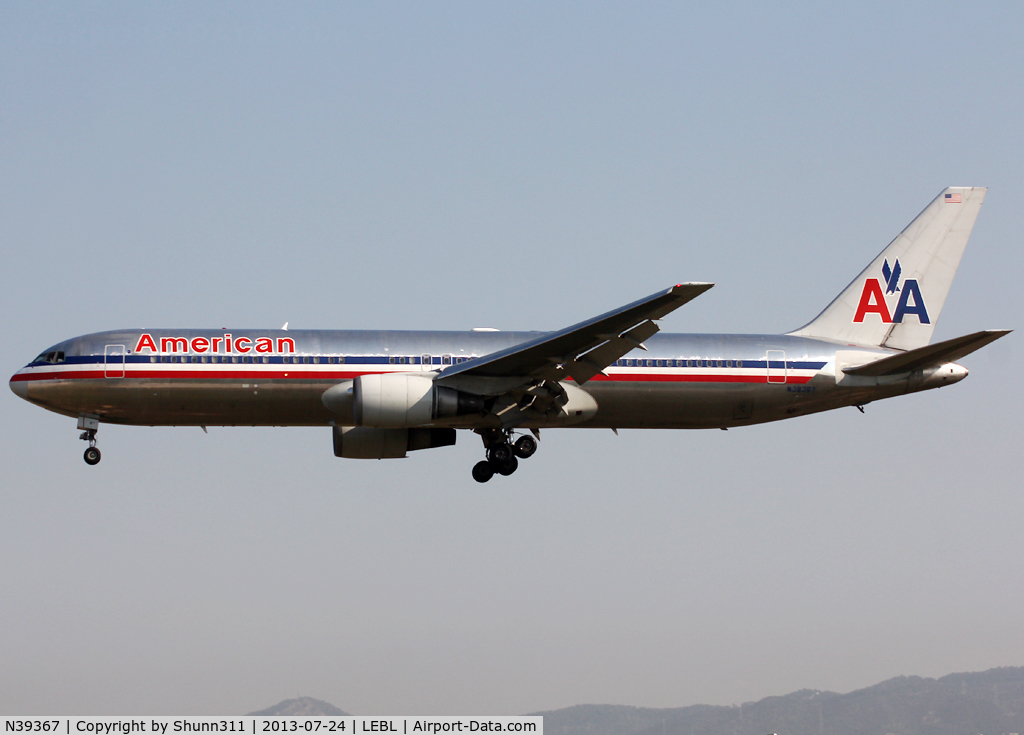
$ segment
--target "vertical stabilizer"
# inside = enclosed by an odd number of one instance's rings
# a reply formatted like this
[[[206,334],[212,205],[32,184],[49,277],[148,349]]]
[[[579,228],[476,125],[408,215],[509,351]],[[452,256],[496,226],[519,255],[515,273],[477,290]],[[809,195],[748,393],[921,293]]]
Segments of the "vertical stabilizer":
[[[821,338],[859,345],[882,346],[904,350],[914,349],[928,344],[987,190],[983,187],[949,187],[939,194],[816,319],[790,335]]]

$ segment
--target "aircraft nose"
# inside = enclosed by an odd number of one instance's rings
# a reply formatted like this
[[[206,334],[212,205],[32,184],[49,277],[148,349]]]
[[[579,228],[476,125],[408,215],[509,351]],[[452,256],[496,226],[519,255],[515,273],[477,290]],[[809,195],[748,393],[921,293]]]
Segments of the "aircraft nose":
[[[28,382],[20,379],[20,372],[12,376],[9,382],[9,385],[12,391],[19,397],[28,400]]]

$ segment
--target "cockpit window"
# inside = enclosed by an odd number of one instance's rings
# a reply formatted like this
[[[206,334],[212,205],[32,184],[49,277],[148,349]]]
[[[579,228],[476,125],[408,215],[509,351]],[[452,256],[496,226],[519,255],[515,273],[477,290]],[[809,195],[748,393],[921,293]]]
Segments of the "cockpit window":
[[[62,351],[50,351],[42,353],[33,360],[33,363],[46,363],[55,364],[64,362],[65,358],[65,353]]]

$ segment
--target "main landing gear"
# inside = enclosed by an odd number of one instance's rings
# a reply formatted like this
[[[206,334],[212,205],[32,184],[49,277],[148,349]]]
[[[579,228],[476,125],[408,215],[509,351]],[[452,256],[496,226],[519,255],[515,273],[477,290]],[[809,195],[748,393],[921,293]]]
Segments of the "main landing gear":
[[[101,459],[101,452],[96,446],[96,437],[99,423],[98,419],[84,416],[79,417],[78,428],[84,430],[79,438],[84,441],[88,441],[89,445],[84,454],[84,461],[90,465],[95,465],[99,463]]]
[[[523,435],[513,442],[513,435],[511,430],[490,429],[478,431],[485,445],[486,459],[477,463],[472,470],[472,476],[478,482],[483,483],[488,481],[496,474],[507,476],[515,472],[518,467],[519,459],[527,459],[535,453],[538,447],[537,439],[533,436]]]

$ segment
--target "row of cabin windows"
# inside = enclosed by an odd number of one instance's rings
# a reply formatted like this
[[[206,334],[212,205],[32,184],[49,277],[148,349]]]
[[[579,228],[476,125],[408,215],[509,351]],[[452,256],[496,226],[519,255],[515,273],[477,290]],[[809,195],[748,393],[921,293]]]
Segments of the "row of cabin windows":
[[[227,363],[243,363],[247,364],[264,363],[269,363],[269,356],[212,356],[184,355],[180,356],[174,355],[155,356],[150,356],[150,363],[216,363],[220,362]]]
[[[219,363],[217,362],[238,364],[269,363],[270,356],[221,356],[213,355],[193,356],[185,355],[180,356],[172,355],[155,356],[150,356],[150,363]],[[288,364],[313,363],[317,364],[322,361],[331,364],[346,362],[344,357],[324,357],[296,356],[294,357],[283,357],[281,362]]]
[[[734,367],[741,368],[745,365],[742,360],[656,359],[621,359],[616,361],[616,365],[622,367]],[[175,355],[150,356],[150,363],[240,363],[244,364],[269,363],[269,356],[257,356]],[[425,355],[421,358],[407,357],[388,357],[389,364],[460,364],[472,358],[446,355],[439,358]],[[283,364],[345,364],[345,356],[285,356],[281,358]],[[35,362],[64,362],[64,352],[52,352],[43,354],[36,358]]]
[[[627,367],[734,367],[742,368],[744,364],[742,360],[724,360],[676,359],[621,359],[616,362],[616,366]]]
[[[437,357],[432,357],[428,354],[421,357],[414,357],[392,356],[388,358],[389,364],[439,364],[443,365],[460,364],[474,358],[448,355]]]
[[[150,363],[219,363],[269,363],[269,356],[253,356],[181,355],[154,355],[150,357]],[[421,357],[392,356],[388,358],[388,364],[438,364],[443,365],[460,364],[469,360],[469,357],[454,357],[450,355],[435,357],[425,355]],[[310,356],[285,356],[281,358],[282,364],[344,364],[347,359],[343,356]],[[45,355],[36,358],[35,362],[43,361]],[[61,357],[59,361],[63,361],[63,353],[59,353]]]

